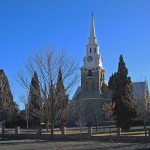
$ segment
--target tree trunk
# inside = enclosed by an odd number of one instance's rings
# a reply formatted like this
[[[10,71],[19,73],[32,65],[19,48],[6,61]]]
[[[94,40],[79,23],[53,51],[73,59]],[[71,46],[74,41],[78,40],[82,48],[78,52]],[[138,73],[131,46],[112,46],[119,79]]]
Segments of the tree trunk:
[[[2,125],[2,138],[4,138],[5,132],[5,127],[6,126]]]
[[[144,127],[145,135],[147,138],[147,132],[146,123],[147,122],[143,121]]]
[[[111,135],[111,122],[109,125],[109,129],[110,141],[112,140]]]
[[[62,120],[62,122],[60,122],[59,126],[60,128],[62,136],[63,135],[65,135],[66,131],[65,124]]]
[[[29,120],[27,118],[26,122],[27,120],[26,125],[27,132],[28,134],[29,124]]]
[[[80,126],[80,139],[82,142],[82,126]]]
[[[51,136],[53,139],[54,131],[54,123],[51,123]]]
[[[63,136],[66,135],[66,128],[64,124],[61,128],[61,133]]]
[[[46,130],[48,133],[49,128],[49,124],[46,124]]]
[[[95,112],[95,120],[96,132],[98,129],[98,123],[97,114]]]

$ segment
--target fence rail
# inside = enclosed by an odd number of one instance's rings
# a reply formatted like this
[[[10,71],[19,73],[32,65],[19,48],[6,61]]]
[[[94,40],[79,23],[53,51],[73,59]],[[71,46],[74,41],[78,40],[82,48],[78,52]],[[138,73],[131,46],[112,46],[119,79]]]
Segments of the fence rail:
[[[74,136],[74,137],[82,134],[92,138],[96,136],[98,137],[107,136],[145,136],[145,134],[144,127],[142,126],[135,127],[131,127],[129,131],[127,132],[123,132],[121,133],[116,126],[112,125],[114,126],[98,126],[97,128],[95,127],[85,127],[81,128],[77,127],[69,127],[64,129],[64,135],[70,135]],[[36,129],[31,129],[25,130],[27,129],[20,129],[19,127],[14,129],[6,128],[5,127],[4,132],[1,132],[4,130],[0,130],[0,136],[6,135],[5,136],[9,135],[13,136],[14,135],[32,135],[33,137],[38,135],[41,136],[51,136],[50,129],[49,129],[47,133],[47,129],[40,129],[42,128]],[[55,128],[54,131],[54,135],[61,136],[62,134],[62,130],[61,132],[60,128]],[[150,126],[147,126],[147,132],[146,132],[149,137],[150,137]]]

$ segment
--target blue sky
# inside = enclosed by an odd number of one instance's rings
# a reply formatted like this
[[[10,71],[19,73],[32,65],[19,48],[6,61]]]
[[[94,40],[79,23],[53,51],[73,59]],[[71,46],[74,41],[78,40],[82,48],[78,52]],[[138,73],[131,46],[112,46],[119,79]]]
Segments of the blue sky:
[[[94,11],[95,25],[97,38],[100,46],[100,51],[103,57],[103,65],[106,70],[106,80],[108,80],[111,74],[117,70],[118,61],[120,54],[123,54],[126,65],[129,71],[132,81],[139,81],[147,79],[150,84],[150,71],[149,67],[150,57],[150,0],[0,0],[0,68],[4,69],[5,72],[8,77],[14,98],[17,101],[22,90],[15,78],[18,71],[24,67],[24,62],[29,54],[42,47],[53,46],[57,50],[65,49],[69,55],[73,56],[79,61],[79,65],[82,66],[83,62],[82,60],[86,52],[85,45],[87,44],[90,31],[91,16],[91,12]]]

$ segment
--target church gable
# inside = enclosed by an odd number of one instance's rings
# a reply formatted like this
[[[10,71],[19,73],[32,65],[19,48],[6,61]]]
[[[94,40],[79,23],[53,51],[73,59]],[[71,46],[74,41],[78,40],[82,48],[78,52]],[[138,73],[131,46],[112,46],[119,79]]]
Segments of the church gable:
[[[148,97],[149,96],[148,85],[146,81],[142,82],[132,82],[133,89],[134,93],[134,97],[136,101],[146,100]]]

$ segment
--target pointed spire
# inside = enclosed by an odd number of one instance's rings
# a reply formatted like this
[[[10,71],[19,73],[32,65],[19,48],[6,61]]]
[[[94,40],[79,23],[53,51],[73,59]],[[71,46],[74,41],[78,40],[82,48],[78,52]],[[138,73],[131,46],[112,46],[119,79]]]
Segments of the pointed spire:
[[[91,26],[90,35],[90,37],[96,37],[95,31],[94,20],[94,16],[92,12]]]
[[[97,41],[95,32],[94,19],[93,11],[92,13],[91,26],[89,40],[89,44],[97,44]]]

